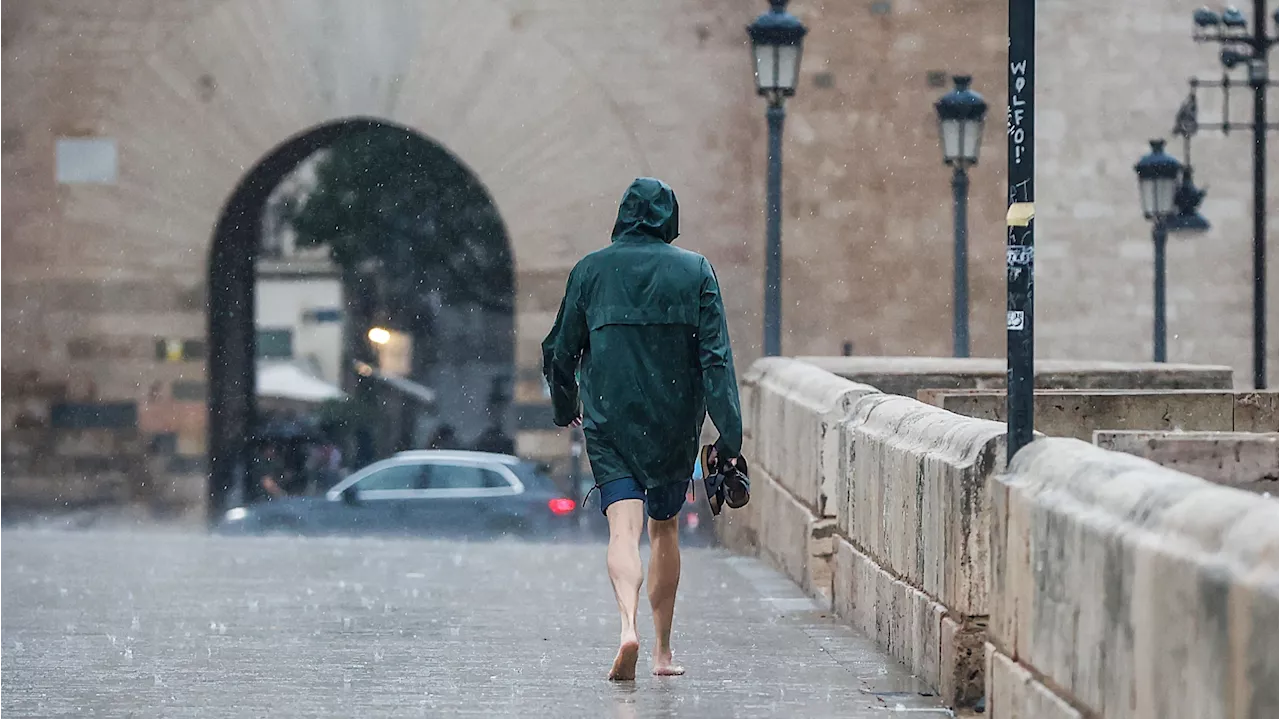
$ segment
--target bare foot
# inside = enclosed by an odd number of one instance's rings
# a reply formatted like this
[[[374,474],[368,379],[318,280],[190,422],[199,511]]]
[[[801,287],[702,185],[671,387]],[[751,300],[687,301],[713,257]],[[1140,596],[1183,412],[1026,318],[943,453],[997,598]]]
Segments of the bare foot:
[[[634,637],[622,639],[619,649],[607,678],[612,681],[631,681],[635,680],[639,649],[639,642]]]
[[[653,659],[653,665],[652,674],[656,676],[679,676],[685,673],[684,667],[673,664],[673,653],[669,651],[664,653],[655,652]]]

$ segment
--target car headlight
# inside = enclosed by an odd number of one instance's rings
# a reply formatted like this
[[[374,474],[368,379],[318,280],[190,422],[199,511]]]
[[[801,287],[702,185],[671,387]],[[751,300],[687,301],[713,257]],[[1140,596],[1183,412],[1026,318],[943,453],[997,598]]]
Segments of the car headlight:
[[[247,517],[247,510],[243,507],[236,507],[227,511],[224,516],[224,520],[229,521],[241,521]]]

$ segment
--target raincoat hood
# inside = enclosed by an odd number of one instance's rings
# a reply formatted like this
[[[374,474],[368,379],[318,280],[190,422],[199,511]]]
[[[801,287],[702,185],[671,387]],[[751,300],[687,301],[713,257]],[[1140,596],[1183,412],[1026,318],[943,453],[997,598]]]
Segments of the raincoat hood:
[[[614,241],[626,236],[645,236],[659,239],[667,243],[674,241],[679,235],[679,209],[674,190],[661,180],[646,177],[636,179],[625,192],[621,201],[612,235]]]

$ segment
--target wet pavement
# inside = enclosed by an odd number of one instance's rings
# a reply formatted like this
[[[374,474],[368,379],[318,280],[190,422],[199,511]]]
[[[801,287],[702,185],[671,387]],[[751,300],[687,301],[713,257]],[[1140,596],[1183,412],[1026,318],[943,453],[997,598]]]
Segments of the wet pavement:
[[[9,530],[0,535],[3,616],[0,708],[7,717],[605,717],[950,717],[902,667],[851,630],[830,620],[793,583],[758,562],[717,550],[686,550],[674,647],[686,677],[651,678],[643,651],[638,681],[616,685],[603,680],[617,643],[616,609],[604,570],[603,546],[272,538],[217,538],[194,533]],[[642,594],[642,640],[647,650],[652,634],[647,604]]]

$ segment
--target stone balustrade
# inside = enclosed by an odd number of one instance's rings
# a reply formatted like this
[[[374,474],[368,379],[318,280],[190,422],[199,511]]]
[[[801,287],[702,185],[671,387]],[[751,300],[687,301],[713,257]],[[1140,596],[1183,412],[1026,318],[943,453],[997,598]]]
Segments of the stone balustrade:
[[[1216,483],[1263,494],[1280,495],[1280,433],[1222,432],[1177,432],[1098,430],[1093,433],[1093,444],[1102,448],[1142,457],[1164,467],[1187,473]]]
[[[1046,434],[1090,441],[1095,430],[1150,430],[1214,432],[1276,432],[1279,421],[1276,392],[1186,389],[1172,390],[1128,389],[1079,390],[1075,389],[1037,389],[1034,400],[1035,426]],[[920,400],[962,415],[1003,422],[1007,414],[1007,395],[1005,390],[962,390],[922,389],[917,394]]]
[[[1020,452],[992,489],[991,606],[987,672],[991,716],[1054,719],[1101,717],[1216,719],[1276,716],[1278,638],[1280,507],[1275,500],[1213,484],[1130,455],[1106,451],[1076,439],[1039,439]]]
[[[920,389],[1000,389],[1006,387],[1007,369],[1005,360],[1000,358],[904,357],[855,356],[851,357],[803,357],[798,359],[850,380],[874,386],[884,392],[914,397]],[[1233,386],[1233,370],[1223,366],[1171,363],[1099,361],[1095,360],[1037,360],[1035,368],[1035,385],[1037,389],[1207,389],[1230,390]]]
[[[991,717],[1134,716],[1111,696],[1055,677],[1124,676],[1135,682],[1164,675],[1135,663],[1156,661],[1151,654],[1108,654],[1091,643],[1103,632],[1122,633],[1142,622],[1164,621],[1183,638],[1163,643],[1183,661],[1218,662],[1228,668],[1182,681],[1229,681],[1232,685],[1184,691],[1196,708],[1229,707],[1222,713],[1173,713],[1168,716],[1249,716],[1256,707],[1275,707],[1277,503],[1272,499],[1211,484],[1140,459],[1069,440],[1038,438],[1006,474],[1004,424],[964,415],[829,374],[810,361],[773,358],[759,361],[743,376],[744,454],[753,462],[753,498],[746,508],[723,515],[717,525],[725,544],[765,557],[896,657],[956,708],[970,707],[986,696]],[[1160,597],[1158,574],[1149,575],[1143,598],[1107,552],[1107,534],[1087,535],[1087,519],[1097,516],[1116,526],[1131,516],[1136,528],[1115,531],[1137,551],[1149,539],[1164,541],[1173,588],[1185,595],[1197,577],[1228,602],[1243,602],[1228,625],[1213,624],[1214,615],[1190,595],[1161,608],[1137,602]],[[1205,514],[1222,525],[1177,524],[1170,514],[1154,535],[1142,534],[1165,499],[1186,496],[1205,502]],[[1074,622],[1090,623],[1080,659],[1069,657]],[[1234,521],[1255,533],[1252,539],[1224,530]],[[1252,644],[1232,633],[1246,627],[1260,632]],[[1071,494],[1068,476],[1090,490]],[[1044,588],[1038,578],[1062,577],[1054,587]],[[1038,553],[1028,561],[1024,549],[1035,541]],[[1041,634],[1017,634],[1022,625],[1035,627]],[[1086,522],[1069,534],[1060,534],[1073,521]],[[1194,377],[1196,369],[1182,367],[1179,377]],[[1162,481],[1180,489],[1159,490]]]
[[[985,494],[991,475],[1004,467],[1004,425],[965,417],[837,377],[808,363],[776,358],[758,361],[743,377],[744,453],[753,463],[753,500],[744,510],[728,513],[720,523],[721,539],[728,545],[760,553],[812,593],[830,600],[835,611],[873,637],[955,705],[973,704],[981,695],[987,596],[988,514]]]

